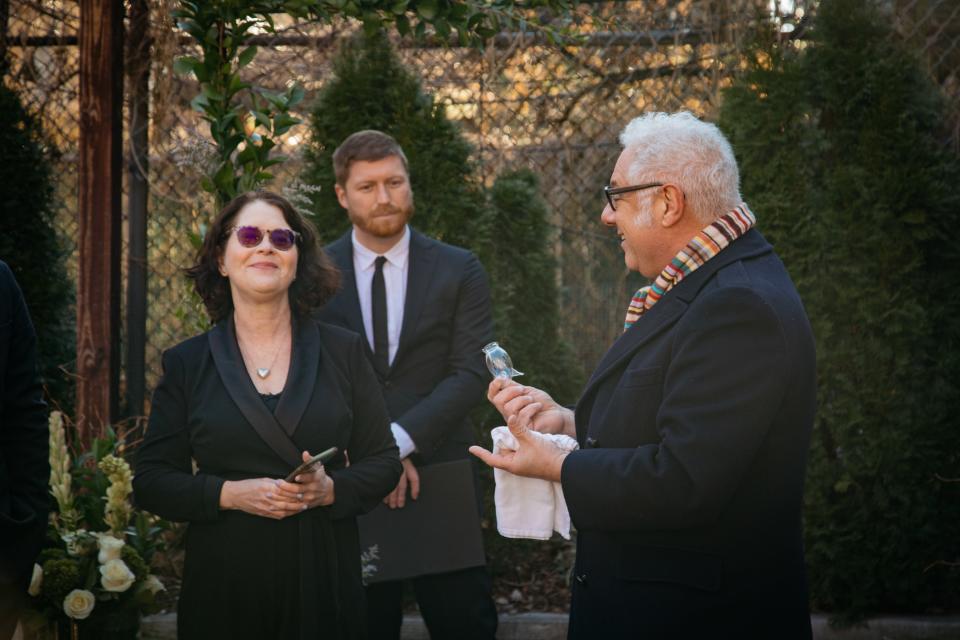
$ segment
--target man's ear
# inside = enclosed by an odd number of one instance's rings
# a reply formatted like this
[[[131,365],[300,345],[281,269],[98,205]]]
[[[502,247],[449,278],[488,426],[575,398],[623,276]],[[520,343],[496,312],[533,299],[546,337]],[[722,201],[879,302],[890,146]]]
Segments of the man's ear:
[[[334,186],[335,191],[338,201],[342,208],[347,209],[346,191],[340,184],[336,183]]]
[[[663,186],[663,198],[664,208],[660,222],[661,226],[666,227],[671,227],[679,223],[683,220],[686,210],[684,192],[675,185],[669,183]]]

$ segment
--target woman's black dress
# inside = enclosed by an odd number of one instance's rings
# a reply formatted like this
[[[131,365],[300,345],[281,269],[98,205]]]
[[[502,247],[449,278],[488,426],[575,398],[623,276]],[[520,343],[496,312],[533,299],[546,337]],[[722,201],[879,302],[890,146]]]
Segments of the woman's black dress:
[[[295,322],[291,363],[285,388],[279,398],[265,403],[246,373],[231,320],[223,321],[209,332],[186,341],[163,354],[164,375],[154,393],[146,437],[138,453],[134,486],[137,505],[170,520],[188,521],[185,568],[178,609],[179,638],[365,638],[365,617],[356,516],[374,507],[396,485],[401,469],[380,387],[357,334],[309,320]],[[280,520],[218,509],[223,481],[284,476],[300,462],[299,451],[318,452],[336,445],[341,453],[325,467],[335,483],[335,503]]]

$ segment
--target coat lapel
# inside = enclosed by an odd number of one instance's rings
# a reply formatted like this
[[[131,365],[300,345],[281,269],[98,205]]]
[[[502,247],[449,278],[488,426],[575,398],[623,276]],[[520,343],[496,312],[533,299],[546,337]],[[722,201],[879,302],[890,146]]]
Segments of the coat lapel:
[[[283,460],[293,468],[300,463],[300,451],[271,412],[267,408],[247,374],[237,343],[232,315],[228,319],[221,321],[208,334],[208,340],[215,365],[226,390],[244,417],[268,446]],[[291,373],[295,372],[291,366]]]
[[[328,249],[336,265],[341,272],[341,289],[334,303],[337,305],[349,329],[365,336],[365,331],[360,307],[354,270],[351,232],[349,231],[335,242],[330,245]],[[368,350],[370,345],[365,340]]]
[[[578,410],[589,401],[601,381],[617,370],[620,364],[653,338],[675,323],[695,298],[701,289],[719,269],[736,261],[770,252],[772,248],[758,231],[752,229],[685,278],[615,341],[596,368],[585,388],[578,403]]]
[[[415,331],[426,302],[437,259],[437,246],[421,234],[411,228],[411,232],[407,284],[406,289],[404,313],[398,349],[393,362],[393,367],[398,362],[407,348]]]
[[[315,322],[308,320],[294,320],[294,338],[292,348],[290,368],[285,386],[279,400],[275,416],[287,435],[291,437],[300,423],[312,397],[316,382],[321,355],[319,331]]]
[[[577,407],[586,402],[602,381],[618,368],[623,361],[629,358],[645,344],[671,326],[681,316],[688,306],[683,300],[667,295],[636,323],[616,340],[599,363],[583,391]]]

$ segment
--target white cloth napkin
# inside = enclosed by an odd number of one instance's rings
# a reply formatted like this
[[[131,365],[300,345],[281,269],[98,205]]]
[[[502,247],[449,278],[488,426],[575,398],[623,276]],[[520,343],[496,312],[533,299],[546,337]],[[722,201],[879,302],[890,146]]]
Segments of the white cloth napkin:
[[[503,470],[494,468],[495,503],[498,531],[503,537],[548,540],[555,531],[569,541],[571,523],[568,509],[564,499],[561,483],[542,479],[518,476]],[[518,442],[507,426],[499,426],[491,431],[494,453],[500,453],[502,449],[518,450]],[[578,448],[578,443],[570,436],[558,434],[546,434],[530,431],[531,436],[549,440],[565,452]]]

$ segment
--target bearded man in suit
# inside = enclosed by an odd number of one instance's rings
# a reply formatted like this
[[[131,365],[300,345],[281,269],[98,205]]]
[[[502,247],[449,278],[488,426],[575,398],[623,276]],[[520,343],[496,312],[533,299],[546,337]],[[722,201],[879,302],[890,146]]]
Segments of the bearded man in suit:
[[[636,293],[629,307],[624,331],[598,365],[573,411],[557,405],[546,392],[505,379],[491,381],[487,394],[518,439],[517,450],[492,454],[478,447],[470,449],[489,464],[516,474],[560,481],[577,534],[569,638],[746,638],[809,639],[811,635],[802,544],[801,509],[806,462],[815,409],[815,347],[806,313],[786,269],[754,224],[755,218],[740,198],[738,168],[730,145],[717,128],[685,112],[637,117],[620,135],[624,148],[612,173],[601,221],[618,232],[626,266],[654,281]],[[535,432],[565,433],[577,439],[581,449],[566,453]]]
[[[466,414],[482,400],[486,377],[481,350],[492,338],[492,318],[487,277],[475,254],[427,237],[407,225],[414,209],[406,155],[394,139],[380,131],[368,130],[353,133],[333,152],[337,199],[349,216],[353,229],[325,248],[343,273],[343,289],[320,313],[324,321],[344,326],[366,337],[367,352],[379,376],[405,472],[395,490],[384,501],[392,508],[404,508],[408,491],[414,500],[421,490],[418,466],[471,458],[466,450],[475,440]],[[432,638],[493,638],[498,621],[485,566],[414,578],[412,582],[419,608]],[[367,588],[370,638],[398,640],[402,621],[402,581],[374,583]],[[477,501],[473,492],[461,496],[464,501]]]

